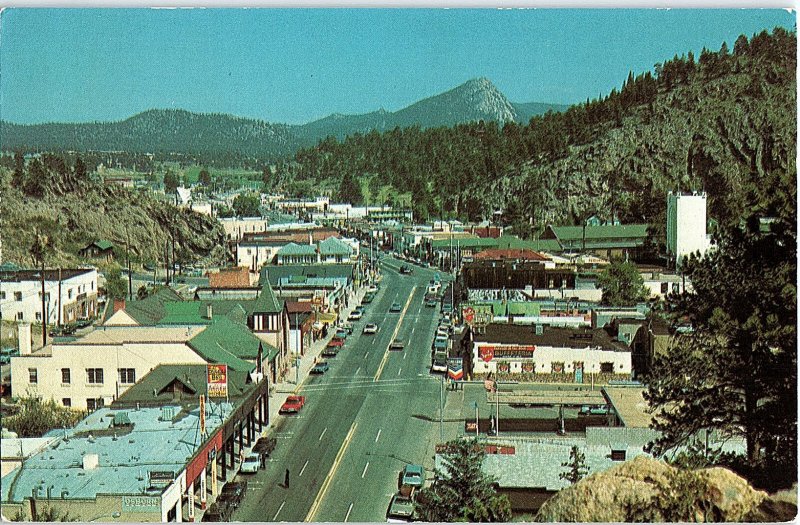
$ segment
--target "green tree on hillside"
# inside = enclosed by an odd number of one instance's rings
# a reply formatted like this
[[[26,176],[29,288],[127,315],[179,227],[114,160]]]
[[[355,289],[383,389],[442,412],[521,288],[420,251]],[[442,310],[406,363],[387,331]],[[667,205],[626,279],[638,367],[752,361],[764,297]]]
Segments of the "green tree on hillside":
[[[446,443],[447,451],[443,456],[443,470],[436,470],[433,484],[421,490],[417,498],[417,510],[422,521],[433,522],[453,522],[457,521],[480,522],[505,522],[511,519],[510,503],[506,495],[498,495],[494,487],[495,479],[483,472],[481,467],[485,453],[483,447],[475,440],[463,440],[457,439]]]
[[[179,177],[173,171],[168,169],[164,175],[164,184],[165,192],[170,193],[174,193],[180,184]]]
[[[625,306],[633,306],[638,303],[646,301],[649,295],[641,275],[634,264],[627,261],[613,260],[611,263],[597,279],[597,286],[602,289],[601,305],[620,307]]]
[[[203,187],[207,189],[211,187],[212,181],[210,173],[207,169],[203,168],[199,173],[198,180]]]
[[[19,151],[16,151],[14,155],[14,169],[12,176],[11,182],[13,187],[23,190],[25,181],[25,162],[23,154]]]
[[[693,333],[679,337],[667,355],[655,358],[645,397],[657,413],[652,426],[662,434],[653,444],[653,452],[660,454],[683,445],[711,430],[744,438],[747,448],[746,456],[731,464],[761,487],[769,480],[786,487],[797,480],[797,391],[796,186],[794,170],[772,175],[765,181],[758,206],[762,210],[753,214],[741,226],[725,228],[719,236],[717,249],[702,259],[688,258],[684,269],[694,291],[668,297],[671,315],[693,324]],[[764,214],[771,218],[767,224],[759,220]]]
[[[350,203],[354,205],[360,205],[363,201],[363,197],[361,187],[358,180],[351,174],[348,173],[343,176],[340,186],[338,196],[341,201],[345,203]]]

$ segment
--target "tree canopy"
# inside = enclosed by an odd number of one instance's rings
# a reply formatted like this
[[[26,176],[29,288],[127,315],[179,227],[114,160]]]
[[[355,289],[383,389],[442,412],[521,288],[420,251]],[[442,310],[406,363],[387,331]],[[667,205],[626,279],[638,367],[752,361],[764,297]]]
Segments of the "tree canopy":
[[[122,277],[121,270],[118,264],[112,263],[104,273],[106,280],[106,293],[109,298],[114,299],[124,299],[128,293],[128,286],[126,282]]]
[[[613,260],[603,273],[597,278],[597,286],[602,289],[601,305],[620,307],[625,306],[633,306],[641,302],[646,301],[649,295],[641,275],[634,264],[627,261]]]
[[[429,522],[451,522],[458,521],[481,522],[502,522],[509,521],[511,517],[510,503],[505,495],[498,495],[494,487],[495,480],[483,472],[481,468],[485,453],[481,445],[474,440],[454,440],[446,443],[447,451],[443,456],[444,469],[436,471],[433,484],[421,491],[417,498],[417,509],[422,520]]]
[[[259,195],[256,193],[252,193],[246,194],[242,193],[235,197],[232,204],[233,210],[236,215],[240,217],[260,217],[261,215],[260,207],[261,203]]]

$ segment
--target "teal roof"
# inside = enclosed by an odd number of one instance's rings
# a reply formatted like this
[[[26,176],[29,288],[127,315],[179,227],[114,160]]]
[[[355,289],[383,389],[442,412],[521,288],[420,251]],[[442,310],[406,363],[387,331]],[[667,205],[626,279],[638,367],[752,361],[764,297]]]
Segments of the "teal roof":
[[[170,302],[183,301],[180,295],[170,288],[164,287],[159,289],[153,294],[142,300],[131,301],[126,304],[124,311],[138,323],[142,325],[155,325],[168,314],[165,305]]]
[[[329,237],[319,243],[319,251],[321,255],[343,255],[348,256],[352,254],[353,250],[348,244],[335,237]]]
[[[226,364],[234,370],[249,372],[255,368],[256,365],[245,360],[257,360],[259,344],[263,345],[265,354],[271,354],[272,350],[277,354],[277,350],[263,342],[251,333],[248,328],[225,317],[218,317],[208,327],[189,341],[188,345],[209,362]]]
[[[278,250],[277,255],[280,256],[302,256],[306,255],[315,256],[316,254],[316,247],[312,245],[300,245],[296,243],[289,243],[284,246]]]
[[[205,318],[205,313],[201,313],[198,302],[188,301],[183,302],[170,302],[164,304],[166,315],[158,321],[158,325],[173,324],[185,325],[206,324],[210,324],[212,320]]]
[[[279,312],[283,309],[282,305],[278,300],[274,293],[269,283],[264,283],[258,298],[253,301],[252,309],[251,312],[264,313],[275,313]]]
[[[259,286],[263,286],[268,281],[273,287],[277,287],[280,279],[284,277],[298,276],[317,277],[343,277],[347,279],[351,279],[353,274],[353,265],[350,263],[343,263],[339,264],[302,264],[284,265],[264,265],[261,269],[259,282]]]
[[[93,243],[92,244],[102,250],[104,250],[113,249],[114,245],[110,241],[104,240],[98,240]]]
[[[538,251],[556,253],[563,251],[561,244],[557,240],[553,239],[538,239],[530,241],[530,243],[534,250]]]

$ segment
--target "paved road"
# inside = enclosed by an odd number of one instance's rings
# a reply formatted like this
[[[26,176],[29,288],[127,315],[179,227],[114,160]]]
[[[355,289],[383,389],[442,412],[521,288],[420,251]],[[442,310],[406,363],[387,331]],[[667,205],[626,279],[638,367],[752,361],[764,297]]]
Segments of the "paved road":
[[[377,298],[369,305],[364,319],[355,323],[355,331],[337,357],[329,359],[332,368],[323,376],[310,376],[301,389],[307,400],[307,405],[298,416],[289,416],[278,422],[274,434],[278,439],[278,446],[267,468],[247,478],[250,484],[247,497],[232,519],[243,521],[383,521],[390,497],[397,490],[397,473],[406,463],[422,463],[431,473],[433,458],[427,454],[439,434],[440,376],[430,374],[430,348],[439,310],[422,306],[426,287],[434,272],[419,268],[410,276],[401,276],[391,267],[398,268],[400,263],[385,257],[383,278]],[[389,351],[388,346],[396,335],[406,341],[405,351]],[[377,323],[380,329],[377,335],[360,335],[364,323]],[[390,304],[399,302],[404,309],[399,313],[389,313]],[[286,469],[290,470],[290,489],[282,486]]]

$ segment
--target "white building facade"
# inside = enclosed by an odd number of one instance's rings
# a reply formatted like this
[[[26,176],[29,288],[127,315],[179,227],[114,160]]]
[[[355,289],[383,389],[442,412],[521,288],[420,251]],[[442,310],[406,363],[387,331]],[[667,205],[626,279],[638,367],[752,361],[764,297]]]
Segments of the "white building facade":
[[[678,192],[669,192],[667,198],[667,221],[666,228],[667,252],[675,261],[676,267],[680,267],[684,257],[692,253],[699,252],[702,256],[710,247],[710,237],[707,233],[707,200],[705,192],[684,193]]]
[[[44,303],[48,324],[64,324],[95,317],[98,311],[97,299],[98,283],[98,273],[95,268],[89,269],[75,269],[45,270]],[[42,323],[42,287],[40,270],[19,270],[0,273],[0,311],[3,320],[11,320],[19,322]]]

